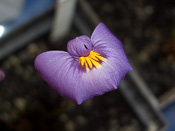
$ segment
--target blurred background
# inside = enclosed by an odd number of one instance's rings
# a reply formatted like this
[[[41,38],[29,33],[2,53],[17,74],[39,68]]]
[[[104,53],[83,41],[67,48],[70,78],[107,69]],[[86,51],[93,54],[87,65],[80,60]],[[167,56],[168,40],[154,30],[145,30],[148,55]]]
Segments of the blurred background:
[[[175,2],[162,0],[136,0],[134,1],[120,0],[34,0],[0,0],[0,131],[24,131],[39,130],[46,131],[50,130],[57,131],[147,131],[175,131],[175,48]],[[125,77],[120,86],[119,89],[94,98],[85,102],[81,105],[77,105],[73,102],[64,98],[60,97],[58,93],[50,88],[41,78],[34,68],[34,60],[37,55],[45,51],[52,50],[66,50],[66,45],[68,41],[78,36],[86,34],[90,36],[94,28],[99,22],[103,22],[122,42],[126,53],[134,69],[134,70]]]

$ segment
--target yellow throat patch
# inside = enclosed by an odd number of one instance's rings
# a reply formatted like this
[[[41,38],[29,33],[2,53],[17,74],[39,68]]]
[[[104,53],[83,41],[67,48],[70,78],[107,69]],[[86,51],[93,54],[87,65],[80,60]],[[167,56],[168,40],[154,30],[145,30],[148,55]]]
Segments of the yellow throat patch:
[[[82,68],[83,69],[90,70],[88,69],[93,69],[95,66],[95,68],[99,68],[100,67],[102,62],[105,61],[105,58],[100,54],[96,52],[91,51],[89,55],[84,57],[83,55],[83,57],[79,57],[79,61]]]

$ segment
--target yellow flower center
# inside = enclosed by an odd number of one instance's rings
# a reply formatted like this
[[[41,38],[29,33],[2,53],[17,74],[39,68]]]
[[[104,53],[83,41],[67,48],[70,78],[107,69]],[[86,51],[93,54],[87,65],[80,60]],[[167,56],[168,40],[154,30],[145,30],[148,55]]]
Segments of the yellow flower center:
[[[83,69],[88,69],[86,70],[90,69],[93,69],[95,67],[96,68],[100,67],[102,62],[105,61],[105,58],[100,54],[96,52],[91,51],[89,55],[84,57],[85,56],[79,57],[79,61],[82,68]]]

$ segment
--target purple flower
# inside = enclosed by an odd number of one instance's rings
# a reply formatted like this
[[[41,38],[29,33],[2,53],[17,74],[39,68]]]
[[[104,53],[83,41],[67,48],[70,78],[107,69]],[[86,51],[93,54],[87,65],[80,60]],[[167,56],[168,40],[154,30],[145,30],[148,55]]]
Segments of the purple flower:
[[[37,56],[35,60],[35,67],[43,79],[54,89],[59,92],[61,96],[71,99],[78,104],[80,104],[86,100],[93,98],[95,96],[101,95],[105,93],[116,89],[122,79],[128,72],[132,70],[132,68],[129,63],[124,51],[122,43],[115,37],[103,23],[100,23],[95,29],[91,37],[91,39],[85,35],[77,37],[74,39],[68,42],[67,48],[68,52],[60,51],[51,51],[45,52]]]

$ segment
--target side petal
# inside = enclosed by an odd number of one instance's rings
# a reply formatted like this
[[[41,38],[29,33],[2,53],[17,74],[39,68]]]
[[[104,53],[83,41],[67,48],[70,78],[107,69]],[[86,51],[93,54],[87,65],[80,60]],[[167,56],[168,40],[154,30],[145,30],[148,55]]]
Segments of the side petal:
[[[66,97],[75,101],[76,99],[76,91],[75,86],[79,80],[78,75],[78,73],[74,73],[79,71],[79,68],[76,67],[79,66],[78,60],[77,62],[72,56],[70,56],[67,52],[59,51],[49,51],[41,54],[36,57],[34,65],[36,69],[41,76],[54,90],[58,91],[61,96]]]
[[[123,46],[122,44],[113,34],[106,26],[105,24],[101,23],[99,23],[94,30],[92,34],[91,39],[92,40],[94,45],[97,46],[102,43],[99,43],[99,41],[102,41],[104,43],[109,44],[106,46],[114,47],[112,46],[116,47],[116,46],[121,48]]]
[[[108,63],[113,66],[111,67],[116,71],[120,73],[117,75],[124,76],[125,76],[127,72],[131,71],[132,69],[131,65],[130,65],[123,48],[123,45],[112,33],[103,23],[100,23],[95,29],[91,37],[91,39],[94,45],[94,51],[98,52],[103,55],[105,55],[108,60]]]

